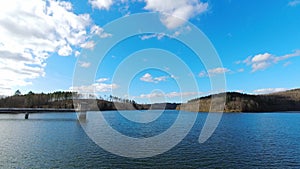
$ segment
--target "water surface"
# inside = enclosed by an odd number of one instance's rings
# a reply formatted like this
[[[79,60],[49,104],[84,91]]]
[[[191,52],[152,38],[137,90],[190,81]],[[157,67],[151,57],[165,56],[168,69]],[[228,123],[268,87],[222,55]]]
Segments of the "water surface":
[[[203,144],[198,144],[198,139],[202,126],[208,113],[199,113],[195,125],[185,139],[179,144],[168,152],[150,158],[136,159],[120,157],[107,152],[95,144],[85,133],[78,121],[75,113],[49,113],[45,114],[31,114],[29,120],[23,120],[24,114],[14,115],[0,114],[0,168],[289,168],[300,168],[300,113],[284,113],[224,114],[220,123],[217,129],[211,138]],[[149,123],[133,123],[117,112],[112,111],[110,112],[102,112],[109,124],[115,129],[129,136],[139,138],[154,136],[163,132],[173,124],[178,115],[178,111],[165,111],[159,118]],[[88,119],[94,117],[96,112],[88,112]],[[189,117],[191,113],[186,112],[186,123],[189,123]],[[132,116],[137,116],[136,112],[125,112]],[[155,111],[146,113],[160,113]],[[111,140],[113,144],[117,141]],[[89,126],[89,121],[85,124]]]

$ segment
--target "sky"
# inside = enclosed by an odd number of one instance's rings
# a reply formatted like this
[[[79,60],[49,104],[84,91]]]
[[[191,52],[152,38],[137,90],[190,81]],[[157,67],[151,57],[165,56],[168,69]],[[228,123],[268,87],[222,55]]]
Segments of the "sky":
[[[225,76],[226,86],[224,90],[255,94],[261,94],[282,91],[300,87],[299,73],[300,57],[300,0],[279,0],[275,1],[259,0],[246,1],[234,0],[122,0],[59,0],[9,0],[11,1],[0,1],[0,95],[13,95],[16,90],[20,90],[24,95],[30,91],[37,93],[59,91],[76,91],[86,94],[92,93],[98,96],[105,97],[112,94],[122,98],[133,99],[141,103],[160,102],[184,102],[195,97],[204,96],[218,91],[212,87],[212,79]],[[213,46],[221,65],[214,62],[207,63],[204,58],[211,58],[215,56],[204,55],[207,44]],[[123,33],[129,32],[132,27],[137,27],[135,34],[122,39],[104,52],[107,46]],[[203,53],[199,55],[186,43],[180,41],[180,37],[187,37],[186,40],[203,48]],[[135,16],[148,13],[157,16],[157,20],[147,18],[137,19],[132,22],[127,21]],[[202,41],[195,34],[196,29],[204,34],[206,40]],[[122,21],[123,18],[126,22],[112,28],[111,25]],[[159,30],[162,32],[144,32],[143,30]],[[145,25],[144,29],[138,27]]]

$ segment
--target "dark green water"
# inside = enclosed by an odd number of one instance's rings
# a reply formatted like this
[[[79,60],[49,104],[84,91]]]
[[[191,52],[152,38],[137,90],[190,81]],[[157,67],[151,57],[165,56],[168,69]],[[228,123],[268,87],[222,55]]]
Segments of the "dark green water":
[[[121,157],[107,152],[93,142],[86,134],[77,120],[76,114],[67,113],[60,113],[58,114],[31,114],[29,120],[23,120],[23,115],[0,115],[0,168],[300,168],[300,113],[266,113],[244,114],[224,114],[218,127],[212,137],[203,144],[199,144],[198,139],[199,135],[207,114],[205,113],[198,114],[197,121],[192,129],[182,142],[172,149],[163,154],[148,158],[138,159]],[[178,111],[166,111],[155,121],[147,124],[133,123],[123,117],[117,112],[103,112],[106,119],[112,127],[122,133],[132,137],[141,138],[154,136],[161,133],[172,125],[177,117]],[[186,123],[189,123],[189,117],[192,113],[186,113]],[[89,112],[88,119],[93,118],[94,112]],[[117,140],[110,140],[113,145]],[[158,113],[154,111],[149,113]]]

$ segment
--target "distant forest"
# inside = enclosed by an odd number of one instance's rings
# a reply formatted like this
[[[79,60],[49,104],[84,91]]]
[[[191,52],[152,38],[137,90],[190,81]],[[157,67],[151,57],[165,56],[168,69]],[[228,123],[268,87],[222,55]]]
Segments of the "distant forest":
[[[0,98],[0,108],[41,108],[74,109],[74,102],[78,101],[82,101],[88,104],[89,110],[136,110],[159,109],[177,109],[195,112],[209,112],[211,108],[211,98],[222,98],[226,93],[226,103],[224,109],[225,112],[268,112],[291,111],[300,111],[300,88],[288,91],[261,95],[252,95],[233,92],[221,93],[193,99],[185,103],[180,104],[172,103],[141,104],[136,103],[134,100],[124,99],[111,95],[97,98],[90,94],[87,99],[80,94],[72,92],[60,92],[62,91],[47,94],[43,93],[38,94],[31,92],[22,95],[18,89],[13,96]]]
[[[133,100],[120,98],[115,96],[110,95],[102,97],[97,98],[96,96],[92,95],[84,96],[75,92],[61,91],[56,92],[52,93],[34,93],[30,91],[26,94],[22,94],[18,89],[13,96],[6,97],[0,98],[0,108],[46,108],[69,109],[74,109],[74,102],[83,102],[87,103],[89,110],[132,110],[160,109],[176,109],[177,104],[173,103],[174,104],[166,103],[162,103],[150,105],[151,104],[138,104]]]
[[[1,98],[0,101],[0,107],[3,108],[55,108],[73,108],[73,101],[72,103],[73,93],[71,92],[56,92],[47,94],[43,93],[36,94],[32,92],[31,91],[26,94],[23,95],[18,89],[13,96],[5,97]]]

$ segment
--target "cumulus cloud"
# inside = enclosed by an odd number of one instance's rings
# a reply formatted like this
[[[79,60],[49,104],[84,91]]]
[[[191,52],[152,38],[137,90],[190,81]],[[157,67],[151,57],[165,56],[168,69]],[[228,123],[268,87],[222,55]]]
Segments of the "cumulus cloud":
[[[97,93],[110,92],[114,89],[118,88],[119,87],[118,85],[113,83],[114,84],[110,84],[102,82],[98,82],[94,83],[90,85],[75,86],[68,88],[71,90],[75,92],[77,92],[83,94],[93,94]]]
[[[93,5],[92,6],[92,8],[102,10],[107,10],[107,11],[111,9],[113,5],[116,5],[118,7],[118,11],[124,16],[127,16],[131,14],[131,13],[129,9],[130,7],[130,3],[142,2],[142,0],[109,0],[89,0],[89,4]]]
[[[80,47],[86,49],[93,49],[95,45],[96,45],[94,41],[88,41],[86,42],[81,44]]]
[[[195,16],[204,12],[207,11],[208,7],[208,3],[203,3],[197,0],[149,0],[145,0],[146,4],[145,9],[150,11],[159,12],[161,15],[161,20],[162,22],[167,28],[172,29],[176,28],[182,25],[188,20]]]
[[[58,54],[61,56],[67,56],[71,55],[72,51],[72,47],[71,49],[70,45],[64,45],[66,46],[62,46],[58,51]]]
[[[253,91],[253,93],[258,94],[267,94],[271,93],[280,92],[288,90],[289,89],[283,88],[266,88],[264,89],[258,89]]]
[[[300,4],[300,0],[292,0],[294,1],[290,1],[288,4],[288,6],[294,7],[295,6],[299,5]]]
[[[207,11],[208,9],[208,2],[202,2],[199,0],[134,0],[130,1],[126,0],[89,0],[89,2],[93,8],[101,10],[110,10],[113,5],[117,5],[119,8],[119,12],[123,13],[125,16],[130,14],[129,7],[129,3],[141,2],[145,2],[146,6],[143,8],[146,10],[160,13],[162,22],[167,28],[172,29],[176,28],[182,25],[187,21],[192,18]]]
[[[0,86],[3,86],[2,89],[10,89],[11,87],[31,84],[31,79],[46,75],[44,69],[46,65],[45,61],[52,53],[56,53],[61,56],[68,56],[74,53],[78,56],[78,52],[73,50],[85,44],[87,45],[82,47],[91,47],[91,44],[87,44],[87,39],[94,34],[101,34],[98,36],[107,36],[104,31],[97,27],[90,30],[93,24],[89,14],[76,14],[72,12],[73,8],[71,3],[66,1],[46,0],[12,0],[8,1],[0,1],[0,72],[2,76],[0,78]],[[11,94],[11,90],[0,90],[0,95],[5,94]]]
[[[256,56],[250,56],[243,61],[239,61],[237,62],[238,64],[243,63],[249,66],[251,66],[252,70],[252,72],[255,72],[260,70],[264,70],[270,66],[284,60],[294,57],[300,56],[300,50],[296,50],[294,53],[288,54],[281,56],[276,56],[272,54],[268,53],[260,54],[254,55]]]
[[[111,92],[112,92],[112,90],[119,88],[119,85],[118,85],[114,83],[109,83],[109,78],[100,78],[96,80],[95,79],[95,83],[89,85],[75,86],[70,87],[69,90],[88,96],[93,95],[95,96],[100,93]]]
[[[109,78],[100,78],[96,80],[95,81],[94,83],[89,85],[75,86],[70,87],[69,90],[79,93],[86,96],[90,97],[90,95],[95,96],[99,93],[111,92],[113,90],[119,88],[119,85],[118,85],[114,83],[109,83]]]
[[[170,76],[166,76],[154,77],[150,74],[148,73],[144,74],[140,79],[142,81],[152,83],[158,83],[162,81],[166,81],[169,77]]]
[[[92,6],[93,8],[100,9],[104,9],[109,10],[110,8],[113,4],[113,0],[89,0],[89,2]]]
[[[231,70],[226,68],[221,67],[217,67],[219,68],[210,69],[206,72],[207,71],[202,71],[199,73],[199,77],[211,77],[215,76],[219,74],[224,74],[230,72],[231,72]]]

